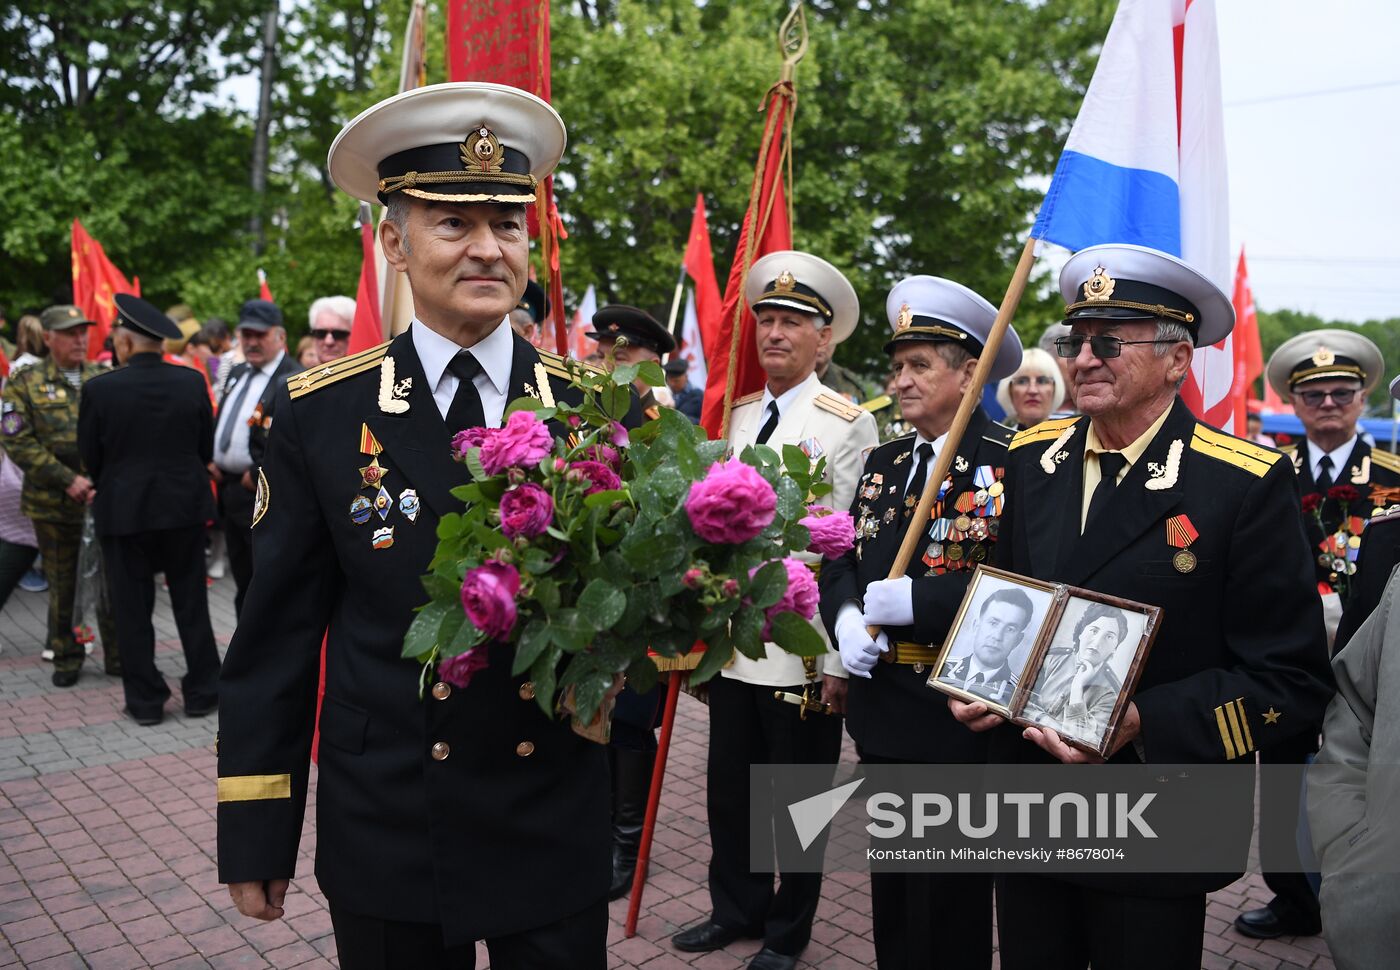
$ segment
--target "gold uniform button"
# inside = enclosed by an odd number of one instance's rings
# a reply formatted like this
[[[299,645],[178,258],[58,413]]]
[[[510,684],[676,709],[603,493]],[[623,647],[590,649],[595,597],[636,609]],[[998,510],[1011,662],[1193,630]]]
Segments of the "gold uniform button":
[[[535,688],[532,682],[527,681],[521,684],[518,691],[520,698],[527,701],[535,698]]]
[[[445,742],[440,741],[433,744],[431,751],[432,759],[440,761],[444,760],[450,755],[450,746]]]
[[[515,750],[517,755],[521,757],[528,757],[534,752],[535,746],[532,742],[526,741],[522,741],[517,745]]]
[[[453,691],[451,685],[444,682],[437,682],[432,688],[431,692],[433,697],[439,701],[448,699]]]

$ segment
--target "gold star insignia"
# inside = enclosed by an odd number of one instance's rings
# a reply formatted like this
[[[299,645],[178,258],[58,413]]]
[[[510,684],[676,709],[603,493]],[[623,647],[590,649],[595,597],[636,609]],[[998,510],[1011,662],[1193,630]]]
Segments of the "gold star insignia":
[[[331,376],[334,372],[330,366],[327,366],[322,369],[320,373],[324,376]]]
[[[1272,706],[1263,715],[1265,723],[1268,725],[1276,724],[1281,716],[1281,712],[1276,712]]]
[[[367,487],[374,487],[380,484],[387,470],[380,464],[376,455],[369,465],[359,468],[362,478],[362,486]]]
[[[314,374],[307,372],[302,375],[299,379],[301,385],[301,389],[305,390],[311,387],[315,382],[316,378]]]

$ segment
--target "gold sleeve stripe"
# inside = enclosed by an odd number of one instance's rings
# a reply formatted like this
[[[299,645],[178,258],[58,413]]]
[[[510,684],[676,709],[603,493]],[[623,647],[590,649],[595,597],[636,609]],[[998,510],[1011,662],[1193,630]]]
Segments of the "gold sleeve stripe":
[[[280,775],[259,775],[220,777],[217,782],[217,803],[248,801],[290,799],[291,795],[291,774]]]
[[[1013,450],[1020,447],[1042,441],[1055,440],[1066,428],[1075,423],[1079,418],[1065,418],[1046,421],[1015,434],[1010,441],[1009,448]]]
[[[1230,728],[1236,751],[1241,755],[1248,754],[1250,749],[1246,747],[1245,743],[1240,730],[1235,703],[1232,701],[1224,706],[1226,718]]]
[[[1255,748],[1249,728],[1248,720],[1243,702],[1243,697],[1236,699],[1233,703],[1238,713],[1238,719],[1246,746],[1244,750],[1245,753],[1252,752]]]
[[[1233,760],[1238,756],[1232,741],[1231,735],[1226,720],[1223,706],[1215,708],[1214,712],[1225,753],[1226,760]]]
[[[290,397],[295,399],[346,378],[378,367],[385,355],[389,344],[385,342],[367,350],[344,358],[322,367],[309,369],[291,377],[288,382]]]
[[[1377,447],[1371,450],[1371,456],[1373,463],[1381,466],[1392,472],[1400,472],[1400,457]]]
[[[1197,423],[1191,446],[1194,450],[1245,470],[1261,478],[1271,466],[1284,457],[1281,452],[1233,437],[1203,424]]]
[[[819,408],[837,416],[849,423],[859,417],[864,412],[861,408],[842,398],[837,398],[827,394],[819,394],[815,399],[814,403]]]

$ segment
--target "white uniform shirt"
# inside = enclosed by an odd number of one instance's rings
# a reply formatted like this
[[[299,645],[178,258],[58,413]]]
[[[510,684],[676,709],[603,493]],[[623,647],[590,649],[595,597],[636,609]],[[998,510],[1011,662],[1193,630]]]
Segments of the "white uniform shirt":
[[[223,400],[226,406],[221,410],[215,431],[214,463],[221,469],[237,475],[251,468],[253,464],[249,446],[250,429],[248,421],[266,390],[269,381],[285,355],[284,351],[260,368],[251,368],[234,382],[230,382]],[[228,421],[235,421],[227,450],[219,448]],[[232,406],[236,399],[240,403],[235,414]],[[247,381],[247,393],[242,392]]]
[[[480,397],[486,427],[499,427],[506,407],[509,403],[510,379],[513,357],[513,331],[506,318],[489,334],[472,347],[464,348],[433,330],[415,318],[410,325],[413,344],[439,412],[445,420],[460,381],[448,368],[449,363],[463,349],[469,350],[482,367],[473,381]]]

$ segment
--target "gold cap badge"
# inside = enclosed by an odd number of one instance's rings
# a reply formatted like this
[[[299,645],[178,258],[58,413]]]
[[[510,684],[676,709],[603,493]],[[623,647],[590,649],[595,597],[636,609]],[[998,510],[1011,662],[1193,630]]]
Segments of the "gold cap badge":
[[[483,172],[501,172],[504,159],[504,151],[498,139],[490,129],[485,126],[479,126],[461,147],[461,160],[465,168],[476,168]]]
[[[901,305],[897,318],[896,325],[896,332],[908,329],[912,325],[913,317],[912,309],[907,302]]]
[[[792,273],[788,270],[784,270],[777,278],[774,283],[774,291],[779,293],[790,292],[793,290],[796,284],[796,280]]]
[[[1330,348],[1320,345],[1313,354],[1311,359],[1314,365],[1320,367],[1326,367],[1332,365],[1335,361],[1335,354]]]
[[[1116,286],[1116,281],[1107,273],[1106,268],[1101,265],[1095,268],[1090,278],[1084,285],[1084,301],[1106,301],[1110,299]]]

